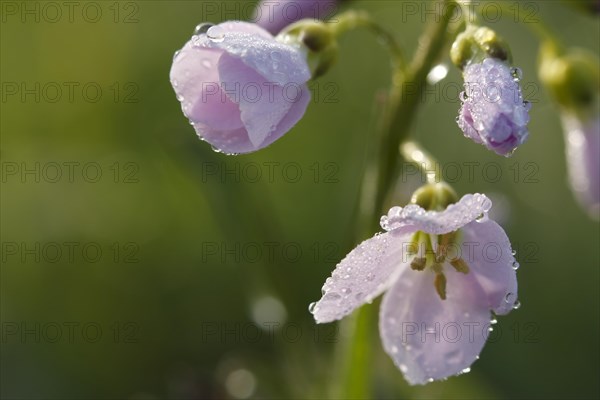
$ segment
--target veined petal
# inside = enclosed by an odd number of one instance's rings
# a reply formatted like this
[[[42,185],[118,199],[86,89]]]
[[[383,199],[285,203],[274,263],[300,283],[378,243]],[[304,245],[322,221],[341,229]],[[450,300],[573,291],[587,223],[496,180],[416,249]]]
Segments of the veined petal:
[[[491,200],[482,194],[469,194],[464,196],[456,203],[449,205],[445,210],[440,212],[434,211],[426,211],[418,205],[411,204],[405,207],[394,207],[390,209],[387,216],[383,216],[381,220],[381,225],[385,230],[390,231],[405,227],[410,227],[415,231],[421,231],[431,234],[443,234],[455,231],[486,213],[490,210],[492,205]]]
[[[444,272],[447,280],[446,299],[441,300],[434,287],[435,274],[432,270],[416,271],[406,269],[386,293],[381,304],[379,326],[384,348],[410,384],[423,384],[465,372],[477,358],[485,343],[490,325],[490,312],[486,302],[486,297],[474,277],[446,269]]]
[[[467,225],[461,230],[464,234],[461,248],[462,248],[461,256],[468,265],[470,269],[469,275],[473,275],[485,294],[487,307],[499,315],[507,314],[513,309],[518,297],[516,273],[514,268],[516,261],[513,255],[510,242],[503,229],[495,221],[489,220],[484,222],[473,222]]]
[[[317,323],[325,323],[340,319],[349,314],[356,308],[370,301],[388,288],[393,282],[396,276],[406,269],[410,258],[406,253],[408,243],[412,232],[397,232],[378,234],[363,242],[354,249],[337,265],[330,278],[328,278],[323,287],[323,297],[317,302],[312,311]]]

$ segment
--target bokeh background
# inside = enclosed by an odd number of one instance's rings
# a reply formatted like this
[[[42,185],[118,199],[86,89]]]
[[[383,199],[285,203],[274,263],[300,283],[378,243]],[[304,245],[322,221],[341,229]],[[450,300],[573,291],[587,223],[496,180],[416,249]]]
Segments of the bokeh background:
[[[339,62],[313,86],[314,99],[302,121],[280,141],[256,154],[232,157],[218,154],[198,139],[183,116],[168,79],[173,53],[188,40],[196,23],[250,17],[251,2],[161,1],[76,1],[72,13],[59,1],[60,18],[49,2],[1,2],[1,150],[2,172],[1,199],[1,396],[7,399],[69,399],[324,398],[336,373],[336,345],[345,338],[336,325],[316,326],[306,307],[320,297],[320,288],[336,263],[354,246],[353,225],[367,142],[371,139],[380,108],[375,99],[389,83],[389,64],[385,50],[367,31],[350,32],[341,39]],[[532,102],[530,140],[509,159],[500,158],[463,137],[454,121],[459,105],[457,87],[462,80],[454,67],[423,101],[412,134],[445,165],[480,162],[471,178],[464,166],[453,183],[459,193],[486,192],[495,199],[495,210],[518,251],[521,308],[499,319],[498,329],[469,374],[421,387],[408,387],[383,350],[375,331],[371,345],[374,359],[364,370],[373,375],[374,396],[381,398],[599,398],[599,227],[578,208],[567,186],[562,132],[558,113],[536,78],[538,40],[510,14],[497,21],[490,8],[489,24],[510,42],[516,64],[522,68],[525,96]],[[554,1],[508,2],[516,11],[545,21],[565,43],[599,52],[599,21]],[[410,55],[425,24],[421,15],[408,15],[401,1],[368,0],[343,5],[366,10],[395,34]]]

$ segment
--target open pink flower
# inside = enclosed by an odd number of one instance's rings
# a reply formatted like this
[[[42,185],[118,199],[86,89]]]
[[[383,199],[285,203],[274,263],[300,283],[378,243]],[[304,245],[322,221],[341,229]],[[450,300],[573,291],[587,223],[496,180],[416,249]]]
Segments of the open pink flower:
[[[306,85],[311,76],[305,54],[298,48],[278,42],[272,35],[255,24],[234,21],[208,27],[201,25],[188,43],[175,55],[170,74],[171,83],[182,106],[183,112],[190,121],[200,138],[211,144],[215,150],[231,154],[252,152],[268,146],[291,129],[303,115],[310,100],[310,93]]]
[[[341,261],[323,287],[323,297],[310,308],[318,324],[340,319],[385,292],[380,311],[379,331],[385,349],[410,384],[422,384],[468,371],[471,364],[478,358],[494,321],[491,312],[503,315],[518,306],[517,297],[516,263],[509,240],[501,227],[486,217],[492,203],[485,195],[467,195],[441,212],[427,211],[416,205],[392,208],[386,216],[382,217],[381,225],[387,231],[361,243]]]

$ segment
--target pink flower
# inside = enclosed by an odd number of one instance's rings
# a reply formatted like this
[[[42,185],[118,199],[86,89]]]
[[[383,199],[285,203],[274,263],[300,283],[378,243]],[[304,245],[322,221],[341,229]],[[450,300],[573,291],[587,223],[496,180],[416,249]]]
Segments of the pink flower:
[[[337,0],[263,0],[257,5],[252,20],[265,29],[274,34],[279,33],[282,29],[291,24],[302,19],[315,19],[324,20],[333,17],[337,7]]]
[[[380,310],[379,329],[384,348],[410,384],[422,384],[466,372],[481,352],[494,320],[491,313],[503,315],[518,307],[517,296],[516,264],[509,240],[501,227],[486,217],[492,203],[485,195],[467,195],[441,212],[426,211],[417,205],[393,208],[382,218],[381,225],[387,231],[361,243],[341,261],[323,287],[323,297],[310,307],[317,323],[329,322],[343,318],[357,308],[385,292]]]
[[[570,184],[578,201],[593,219],[600,219],[600,115],[596,115],[584,120],[565,113],[562,117],[565,135],[567,162]]]
[[[212,145],[215,150],[230,154],[252,152],[268,146],[291,129],[302,117],[310,100],[310,93],[306,85],[311,76],[304,52],[298,48],[278,42],[271,34],[254,24],[234,21],[212,26],[200,25],[191,40],[175,55],[170,74],[170,79],[184,113],[194,127],[199,137]]]

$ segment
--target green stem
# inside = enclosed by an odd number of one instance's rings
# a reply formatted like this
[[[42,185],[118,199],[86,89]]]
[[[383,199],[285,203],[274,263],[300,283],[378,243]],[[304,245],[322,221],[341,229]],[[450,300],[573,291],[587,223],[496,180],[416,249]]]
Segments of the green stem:
[[[408,137],[415,114],[422,97],[423,90],[427,84],[426,77],[446,46],[450,38],[447,34],[450,19],[457,5],[454,1],[446,0],[448,7],[444,7],[445,13],[439,22],[431,24],[424,33],[413,61],[409,67],[399,67],[405,63],[397,64],[387,110],[384,121],[380,147],[373,164],[367,166],[368,171],[375,170],[375,199],[360,209],[369,220],[378,223],[378,217],[384,209],[388,191],[393,187],[393,182],[399,163],[399,145]],[[371,398],[370,381],[372,374],[371,349],[373,345],[371,338],[375,324],[374,306],[363,306],[341,325],[343,336],[348,338],[348,342],[341,343],[345,356],[339,358],[342,363],[340,368],[343,372],[342,385],[336,397],[348,399]],[[365,236],[379,230],[379,226],[371,225],[366,230],[368,231]],[[342,22],[340,30],[345,29]]]
[[[367,28],[377,36],[383,43],[390,53],[392,60],[392,66],[394,71],[403,72],[406,68],[406,64],[403,53],[394,36],[372,19],[368,13],[364,11],[351,10],[336,16],[335,22],[331,22],[332,26],[331,29],[334,35],[337,37],[346,32],[361,27]]]
[[[377,193],[375,203],[376,210],[373,211],[373,215],[380,213],[384,206],[387,194],[387,189],[391,187],[399,164],[398,150],[399,146],[409,135],[415,115],[422,98],[422,94],[427,84],[426,77],[440,56],[448,41],[447,32],[450,20],[457,5],[454,1],[446,0],[448,7],[443,7],[446,12],[438,23],[430,24],[424,34],[419,47],[401,85],[395,87],[391,94],[391,111],[387,125],[386,133],[382,139],[382,144],[379,157]]]

